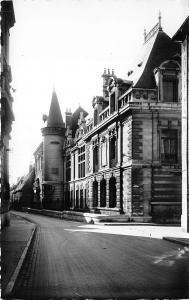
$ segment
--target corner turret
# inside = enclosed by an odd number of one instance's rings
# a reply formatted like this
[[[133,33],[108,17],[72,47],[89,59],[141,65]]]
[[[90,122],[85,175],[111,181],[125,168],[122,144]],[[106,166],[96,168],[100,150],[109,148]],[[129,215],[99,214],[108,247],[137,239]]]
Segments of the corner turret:
[[[49,114],[47,118],[47,126],[41,129],[43,137],[43,183],[43,207],[47,209],[53,209],[58,210],[64,208],[63,197],[63,147],[65,139],[65,125],[62,116],[58,100],[55,90],[53,90]]]

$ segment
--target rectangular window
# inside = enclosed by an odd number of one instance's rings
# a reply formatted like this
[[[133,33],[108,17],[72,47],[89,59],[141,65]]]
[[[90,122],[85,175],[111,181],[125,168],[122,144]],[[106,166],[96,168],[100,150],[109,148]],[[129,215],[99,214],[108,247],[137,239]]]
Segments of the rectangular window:
[[[107,144],[106,139],[102,142],[101,147],[101,163],[102,167],[106,166],[107,164]]]
[[[161,161],[167,163],[177,163],[178,161],[178,132],[177,130],[173,130],[164,129],[161,133]]]
[[[71,179],[71,155],[70,154],[66,156],[66,181],[70,181]]]
[[[166,102],[178,102],[178,81],[176,80],[164,80],[163,83],[163,101]]]
[[[114,137],[110,139],[110,148],[109,146],[110,152],[109,156],[110,158],[110,167],[114,167],[116,164],[116,138],[114,135]]]
[[[98,146],[95,146],[93,150],[93,171],[94,173],[98,171],[99,167],[99,159],[98,155],[99,157],[98,150]]]
[[[73,177],[75,180],[75,154],[74,152],[73,158],[74,162],[72,163],[74,163],[73,170]]]
[[[79,147],[78,154],[78,177],[80,178],[85,177],[85,145],[83,146],[80,148]]]

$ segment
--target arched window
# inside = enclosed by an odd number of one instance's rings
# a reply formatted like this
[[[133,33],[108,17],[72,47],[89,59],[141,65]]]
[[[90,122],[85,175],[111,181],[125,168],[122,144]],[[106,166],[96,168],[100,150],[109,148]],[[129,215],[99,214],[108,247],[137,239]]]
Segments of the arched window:
[[[79,208],[79,190],[76,190],[76,203],[75,207],[78,208]]]
[[[81,209],[84,208],[83,205],[83,188],[81,188],[80,191],[80,207]]]
[[[106,207],[106,180],[104,179],[102,179],[100,183],[100,206],[102,207]]]
[[[93,183],[93,207],[97,207],[98,205],[98,182],[95,180]]]
[[[116,207],[116,181],[115,177],[111,177],[109,181],[109,207],[112,208]]]

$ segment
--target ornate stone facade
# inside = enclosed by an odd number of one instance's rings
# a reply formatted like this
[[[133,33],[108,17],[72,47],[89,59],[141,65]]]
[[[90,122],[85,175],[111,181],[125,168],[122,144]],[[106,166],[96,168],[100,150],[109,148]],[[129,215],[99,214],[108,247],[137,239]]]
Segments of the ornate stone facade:
[[[103,213],[111,215],[124,214],[132,219],[140,221],[146,221],[179,222],[181,214],[181,121],[180,68],[179,49],[163,31],[159,22],[147,36],[144,43],[142,57],[136,62],[136,66],[130,71],[127,80],[120,79],[113,73],[104,71],[103,77],[103,95],[94,97],[92,103],[94,111],[93,117],[87,119],[85,125],[85,131],[72,137],[72,142],[64,148],[65,157],[71,156],[71,165],[67,167],[71,171],[70,180],[64,182],[64,189],[68,192],[64,193],[64,202],[69,209]],[[78,169],[83,162],[84,169],[82,176]],[[80,132],[81,121],[79,119],[77,132]],[[161,46],[162,53],[158,53]],[[65,159],[64,165],[66,171],[66,166]]]

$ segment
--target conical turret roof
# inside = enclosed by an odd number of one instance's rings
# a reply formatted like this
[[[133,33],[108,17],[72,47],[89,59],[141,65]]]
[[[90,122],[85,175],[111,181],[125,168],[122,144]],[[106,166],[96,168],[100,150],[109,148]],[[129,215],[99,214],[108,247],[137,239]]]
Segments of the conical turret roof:
[[[64,125],[62,116],[58,100],[55,90],[53,90],[51,103],[48,117],[47,122],[47,127],[65,127]]]

